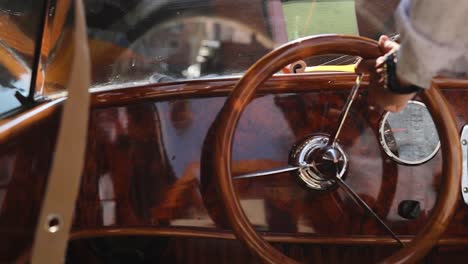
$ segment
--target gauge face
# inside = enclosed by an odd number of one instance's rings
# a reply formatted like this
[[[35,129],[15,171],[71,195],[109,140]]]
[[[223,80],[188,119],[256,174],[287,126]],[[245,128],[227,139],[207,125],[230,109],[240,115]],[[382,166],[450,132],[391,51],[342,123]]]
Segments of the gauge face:
[[[408,165],[416,165],[421,164],[429,160],[436,154],[440,147],[440,142],[436,128],[431,116],[426,107],[423,103],[416,101],[410,101],[405,109],[397,113],[386,112],[383,117],[379,131],[381,144],[387,155],[397,162]]]

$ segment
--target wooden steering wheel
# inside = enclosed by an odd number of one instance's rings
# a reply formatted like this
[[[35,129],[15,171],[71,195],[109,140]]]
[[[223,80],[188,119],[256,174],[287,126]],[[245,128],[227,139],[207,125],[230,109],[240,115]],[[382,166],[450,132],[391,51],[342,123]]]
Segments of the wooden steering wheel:
[[[296,263],[296,261],[286,256],[265,241],[253,228],[243,211],[232,182],[231,167],[231,155],[234,132],[242,112],[252,99],[257,89],[265,80],[285,66],[291,63],[314,55],[331,54],[343,54],[359,56],[365,59],[377,58],[381,53],[375,41],[361,37],[338,35],[323,35],[300,39],[286,44],[269,53],[253,65],[239,81],[219,114],[213,127],[214,141],[214,148],[210,155],[211,167],[215,174],[218,190],[225,208],[225,212],[237,237],[244,242],[247,246],[267,263]],[[461,152],[455,120],[445,99],[435,86],[425,90],[420,95],[432,116],[437,128],[441,144],[443,165],[442,170],[442,181],[439,195],[431,216],[413,240],[403,248],[381,262],[385,263],[399,263],[414,262],[425,256],[430,249],[434,246],[448,225],[454,211],[458,196],[458,190],[461,174]]]

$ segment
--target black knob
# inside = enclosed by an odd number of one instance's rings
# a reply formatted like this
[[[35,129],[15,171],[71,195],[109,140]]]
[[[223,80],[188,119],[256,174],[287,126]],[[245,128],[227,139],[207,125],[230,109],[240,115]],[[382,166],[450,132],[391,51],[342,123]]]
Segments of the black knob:
[[[421,212],[420,203],[419,201],[411,200],[404,200],[402,201],[401,201],[398,207],[398,214],[402,217],[410,220],[418,218]]]

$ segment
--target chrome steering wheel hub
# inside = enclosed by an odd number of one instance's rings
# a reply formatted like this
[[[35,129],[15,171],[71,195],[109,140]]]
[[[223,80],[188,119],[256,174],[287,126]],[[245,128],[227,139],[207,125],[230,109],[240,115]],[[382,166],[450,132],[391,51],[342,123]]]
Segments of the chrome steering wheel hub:
[[[296,146],[291,153],[290,160],[291,165],[295,165],[301,167],[296,173],[299,178],[310,188],[316,190],[323,191],[328,189],[335,185],[334,177],[343,178],[346,172],[348,164],[348,159],[340,145],[337,142],[329,146],[329,136],[324,134],[315,134]]]

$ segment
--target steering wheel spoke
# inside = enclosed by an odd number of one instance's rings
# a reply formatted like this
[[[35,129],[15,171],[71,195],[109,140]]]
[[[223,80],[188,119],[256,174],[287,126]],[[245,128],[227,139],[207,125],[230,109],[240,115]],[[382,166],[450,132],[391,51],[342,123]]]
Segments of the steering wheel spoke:
[[[379,223],[400,245],[401,247],[405,247],[405,245],[391,229],[377,214],[364,200],[362,200],[358,194],[342,179],[338,177],[333,178],[337,183],[352,199],[356,204],[364,209],[379,222]]]
[[[281,167],[265,170],[258,171],[235,176],[231,179],[236,179],[234,180],[241,179],[252,178],[266,176],[274,175],[283,173],[296,171],[307,166],[291,166],[287,166]]]
[[[351,91],[345,103],[341,112],[338,121],[339,119],[338,125],[332,133],[328,142],[329,147],[330,146],[334,146],[336,144],[343,126],[348,114],[353,102],[354,102],[355,98],[358,93],[362,79],[362,75],[360,73],[356,78],[355,84],[351,90]]]

